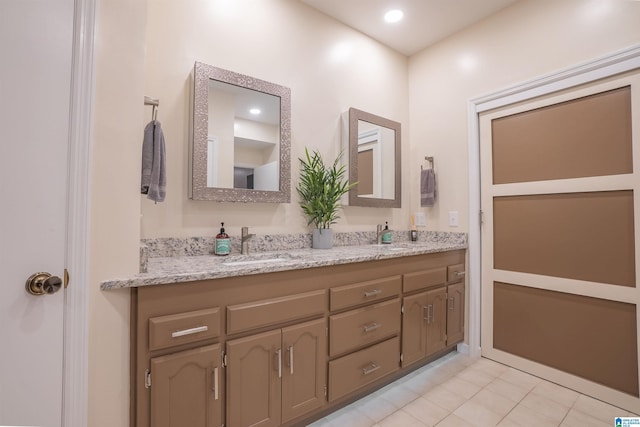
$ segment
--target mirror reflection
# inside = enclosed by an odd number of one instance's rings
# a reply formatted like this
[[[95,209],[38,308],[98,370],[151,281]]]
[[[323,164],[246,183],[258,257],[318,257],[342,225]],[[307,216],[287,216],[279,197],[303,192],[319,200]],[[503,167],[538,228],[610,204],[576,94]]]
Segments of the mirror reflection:
[[[193,134],[191,160],[191,199],[202,200],[256,202],[290,202],[290,196],[290,92],[288,88],[240,74],[196,62],[194,76],[194,97]]]
[[[349,204],[355,206],[384,207],[401,207],[400,138],[400,123],[352,108],[349,111],[349,123],[348,130],[349,152],[348,158],[350,182],[359,182],[349,193]]]
[[[280,98],[272,95],[258,92],[215,80],[209,80],[209,109],[207,163],[207,187],[235,188],[278,191],[279,182]]]

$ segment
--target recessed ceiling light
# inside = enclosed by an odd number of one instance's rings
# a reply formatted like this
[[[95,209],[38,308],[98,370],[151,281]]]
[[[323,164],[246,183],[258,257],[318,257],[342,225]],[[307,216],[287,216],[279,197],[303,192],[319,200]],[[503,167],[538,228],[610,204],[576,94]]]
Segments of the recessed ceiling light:
[[[254,115],[258,115],[261,114],[261,110],[258,108],[251,108],[249,111],[250,113]]]
[[[398,22],[402,19],[404,15],[403,11],[402,11],[398,9],[394,9],[387,12],[384,16],[385,21],[389,23],[394,23]]]

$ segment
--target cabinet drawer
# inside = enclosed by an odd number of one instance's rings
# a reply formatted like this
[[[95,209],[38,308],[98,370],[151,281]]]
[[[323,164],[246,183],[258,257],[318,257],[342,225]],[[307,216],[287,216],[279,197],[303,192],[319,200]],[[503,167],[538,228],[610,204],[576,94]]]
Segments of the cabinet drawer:
[[[334,311],[353,306],[385,299],[399,294],[401,289],[401,275],[381,279],[333,288],[330,289],[330,310]]]
[[[399,333],[401,315],[399,298],[384,302],[339,314],[330,316],[330,355],[335,356],[390,336]]]
[[[443,284],[446,282],[447,274],[447,268],[442,267],[425,270],[412,273],[404,274],[403,279],[403,292],[410,292],[415,290],[424,289],[434,286]]]
[[[164,316],[149,318],[149,350],[151,351],[189,343],[217,337],[220,335],[220,312],[219,308],[207,309]]]
[[[334,400],[399,369],[399,338],[396,337],[373,346],[335,360],[329,363],[329,401]]]
[[[451,282],[455,282],[459,281],[464,280],[465,272],[465,263],[458,264],[447,266],[447,281],[451,283]]]
[[[326,305],[325,296],[326,290],[319,290],[300,294],[258,301],[242,304],[227,307],[227,333],[232,334],[244,331],[278,324],[293,320],[309,317],[316,315],[324,314]]]

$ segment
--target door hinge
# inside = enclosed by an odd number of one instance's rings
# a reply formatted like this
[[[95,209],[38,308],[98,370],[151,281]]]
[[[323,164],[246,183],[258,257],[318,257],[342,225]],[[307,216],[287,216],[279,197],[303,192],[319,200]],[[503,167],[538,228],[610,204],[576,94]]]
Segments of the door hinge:
[[[484,214],[482,210],[480,210],[479,213],[479,222],[481,226],[483,225],[484,221]]]
[[[151,386],[151,374],[149,369],[146,369],[145,372],[144,385],[146,389],[149,389]]]
[[[227,356],[226,352],[223,351],[222,354],[222,365],[225,369],[227,366]]]
[[[400,357],[400,361],[402,364],[403,360],[403,355],[401,352]]]
[[[328,337],[329,335],[329,329],[327,326],[325,329],[325,336]]]
[[[327,387],[328,386],[324,385],[324,396],[327,397]]]
[[[404,307],[404,303],[401,307],[401,314],[404,314],[405,312]]]
[[[65,290],[68,287],[69,283],[69,273],[66,267],[64,270],[64,273],[63,280]]]

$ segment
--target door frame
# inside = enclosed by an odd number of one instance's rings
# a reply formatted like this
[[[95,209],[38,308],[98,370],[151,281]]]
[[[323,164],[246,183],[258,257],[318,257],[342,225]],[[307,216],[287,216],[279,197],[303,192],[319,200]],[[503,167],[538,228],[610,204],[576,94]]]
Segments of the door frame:
[[[89,279],[90,170],[92,149],[93,105],[95,82],[94,40],[96,0],[74,0],[74,23],[71,73],[67,184],[67,205],[65,265],[70,275],[70,285],[64,292],[63,357],[62,426],[76,426],[87,425],[88,403],[88,301]]]
[[[483,112],[577,86],[635,69],[640,68],[640,45],[635,45],[593,60],[567,68],[485,95],[470,99],[467,104],[469,192],[469,218],[477,218],[470,220],[468,238],[469,260],[469,314],[468,353],[473,357],[479,357],[481,353],[481,255],[481,225],[482,219],[480,185],[480,152],[479,115]]]

